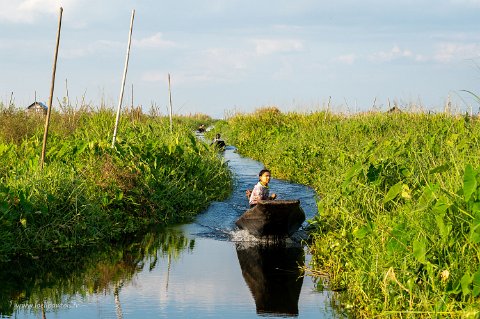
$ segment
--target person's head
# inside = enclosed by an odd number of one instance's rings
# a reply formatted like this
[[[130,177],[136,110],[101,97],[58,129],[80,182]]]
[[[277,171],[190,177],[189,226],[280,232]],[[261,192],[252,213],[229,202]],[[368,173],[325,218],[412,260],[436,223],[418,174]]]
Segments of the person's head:
[[[267,185],[268,185],[269,182],[271,177],[271,172],[267,169],[262,169],[259,173],[259,180],[262,184]]]
[[[218,132],[215,136],[216,139],[219,139],[221,136]]]

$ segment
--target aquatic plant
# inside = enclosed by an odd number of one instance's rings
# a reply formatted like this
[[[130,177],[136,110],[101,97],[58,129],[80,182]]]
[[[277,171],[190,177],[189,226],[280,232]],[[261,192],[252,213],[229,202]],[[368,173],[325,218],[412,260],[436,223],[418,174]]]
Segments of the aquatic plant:
[[[217,127],[242,154],[261,161],[272,170],[274,176],[313,186],[320,197],[318,215],[310,221],[311,230],[312,273],[329,274],[328,288],[337,291],[337,300],[356,318],[370,318],[375,316],[436,318],[440,316],[459,317],[475,317],[480,315],[480,174],[480,156],[478,156],[480,128],[476,117],[438,114],[408,113],[388,114],[373,112],[348,116],[322,112],[307,114],[268,112],[261,112],[254,115],[237,115]]]
[[[231,177],[227,166],[215,152],[196,139],[191,129],[196,119],[190,119],[183,125],[184,118],[177,118],[172,133],[166,118],[141,115],[133,121],[125,120],[121,122],[116,148],[110,148],[110,139],[114,118],[112,110],[102,109],[96,111],[64,114],[54,113],[52,117],[45,167],[42,171],[39,166],[43,122],[35,120],[25,131],[14,131],[9,120],[16,121],[25,116],[23,111],[10,111],[6,115],[0,112],[0,227],[0,260],[7,260],[12,256],[18,254],[38,256],[42,251],[84,246],[107,240],[117,240],[126,234],[140,231],[152,224],[166,224],[190,220],[197,213],[206,208],[209,202],[229,196],[231,188]],[[6,137],[13,131],[19,135],[11,138]]]

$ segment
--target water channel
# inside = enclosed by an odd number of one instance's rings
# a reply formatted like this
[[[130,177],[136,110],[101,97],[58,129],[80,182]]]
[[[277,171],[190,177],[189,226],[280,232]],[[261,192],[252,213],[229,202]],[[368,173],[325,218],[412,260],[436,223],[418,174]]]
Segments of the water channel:
[[[338,318],[343,317],[332,309],[330,301],[330,292],[317,292],[314,278],[308,276],[302,277],[297,266],[307,264],[310,256],[300,241],[302,230],[293,238],[279,244],[274,244],[262,242],[237,229],[234,222],[249,207],[244,192],[256,183],[259,170],[263,168],[262,164],[236,154],[234,147],[227,147],[223,155],[235,177],[235,186],[232,196],[224,202],[215,202],[192,223],[159,230],[114,246],[89,252],[83,256],[55,256],[44,258],[37,264],[19,262],[0,270],[0,316],[10,318],[237,318],[276,317],[323,318]],[[308,187],[273,179],[270,188],[282,199],[299,199],[308,219],[316,213],[315,192]]]

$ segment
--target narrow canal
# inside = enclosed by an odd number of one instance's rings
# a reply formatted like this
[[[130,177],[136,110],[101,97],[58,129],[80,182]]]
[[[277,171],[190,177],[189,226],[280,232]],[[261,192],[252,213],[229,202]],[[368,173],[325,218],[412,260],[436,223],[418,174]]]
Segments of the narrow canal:
[[[245,232],[236,229],[235,220],[249,207],[244,191],[256,184],[258,171],[263,168],[261,163],[239,156],[233,147],[228,147],[223,154],[235,177],[235,186],[232,196],[224,202],[215,202],[192,223],[161,230],[106,249],[87,253],[87,257],[67,256],[47,258],[38,265],[28,267],[21,263],[0,270],[2,285],[0,289],[0,316],[15,318],[242,318],[271,317],[330,318],[343,317],[331,308],[329,292],[318,292],[315,287],[315,280],[309,276],[302,277],[298,267],[309,263],[310,256],[301,242],[302,230],[284,243],[274,245],[258,241]],[[308,219],[316,213],[315,192],[307,187],[275,179],[269,185],[280,199],[299,199]]]

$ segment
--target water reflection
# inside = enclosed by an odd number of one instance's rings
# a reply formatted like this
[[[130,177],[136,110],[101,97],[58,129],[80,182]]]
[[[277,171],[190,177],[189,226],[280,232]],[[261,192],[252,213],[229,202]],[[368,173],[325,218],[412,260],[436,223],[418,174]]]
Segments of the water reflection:
[[[267,245],[247,245],[244,243],[237,243],[236,249],[243,276],[252,294],[255,301],[257,314],[264,315],[298,316],[299,312],[298,307],[298,302],[303,282],[303,277],[298,266],[303,266],[305,261],[304,250],[300,247],[286,247],[283,243],[278,243]]]
[[[154,269],[160,256],[168,257],[168,260],[177,259],[184,250],[193,250],[195,241],[186,237],[183,233],[172,229],[165,229],[145,234],[139,238],[131,238],[122,243],[101,249],[97,248],[80,252],[52,253],[32,262],[31,258],[24,258],[0,265],[0,317],[10,316],[19,311],[24,311],[42,314],[42,318],[46,318],[45,312],[55,311],[70,307],[76,295],[85,295],[97,293],[113,294],[118,319],[122,317],[122,310],[119,295],[120,289],[148,264],[149,272]]]
[[[279,317],[296,316],[303,318],[333,318],[331,309],[326,302],[327,294],[316,294],[313,280],[301,276],[300,267],[306,263],[303,247],[285,247],[286,243],[274,245],[256,241],[236,230],[235,221],[249,207],[243,191],[256,183],[256,175],[263,165],[258,162],[237,155],[232,147],[227,147],[224,155],[235,175],[236,183],[232,196],[227,200],[214,203],[192,223],[161,230],[156,230],[143,236],[101,249],[97,247],[85,252],[53,253],[35,260],[24,259],[0,266],[0,316],[13,316],[17,318],[59,318],[150,318],[154,317],[173,318],[251,318],[257,316]],[[274,179],[271,186],[280,197],[300,199],[307,218],[313,217],[317,211],[314,191],[304,186]]]

